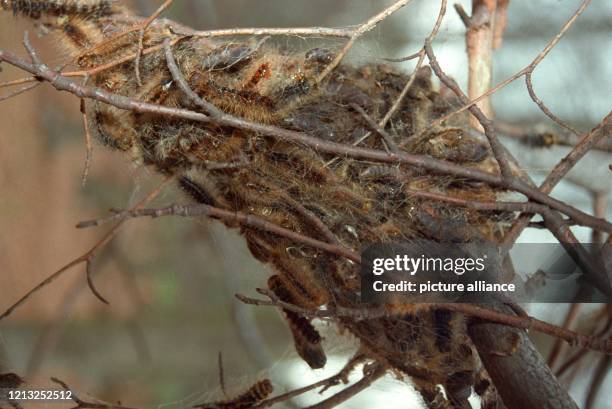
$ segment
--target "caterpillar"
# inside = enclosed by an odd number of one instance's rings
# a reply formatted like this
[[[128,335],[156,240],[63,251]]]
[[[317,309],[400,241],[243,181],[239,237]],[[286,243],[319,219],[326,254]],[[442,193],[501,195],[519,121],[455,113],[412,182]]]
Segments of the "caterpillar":
[[[312,369],[319,369],[324,367],[326,363],[326,356],[321,344],[321,337],[309,320],[296,312],[282,309],[294,339],[294,345],[297,353]],[[290,289],[286,286],[281,277],[277,275],[272,275],[268,281],[268,286],[282,302],[295,303],[295,299]]]
[[[179,180],[179,185],[182,190],[194,200],[199,203],[204,204],[211,206],[214,206],[215,202],[214,198],[200,185],[194,181],[187,177],[181,177]]]
[[[11,11],[16,15],[23,15],[32,18],[38,18],[42,15],[102,15],[110,13],[115,0],[0,0],[0,4],[3,10]]]
[[[244,409],[251,408],[269,396],[273,390],[273,386],[269,379],[264,379],[257,382],[250,388],[247,391],[233,399],[227,401],[212,403],[207,403],[194,406],[194,408],[205,409]]]

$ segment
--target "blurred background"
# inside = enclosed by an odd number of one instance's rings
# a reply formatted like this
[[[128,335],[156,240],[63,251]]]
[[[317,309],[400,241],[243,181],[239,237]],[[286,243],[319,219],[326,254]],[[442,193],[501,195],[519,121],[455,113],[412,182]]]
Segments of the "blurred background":
[[[234,293],[254,294],[253,288],[264,285],[269,272],[251,257],[239,235],[214,222],[165,218],[129,221],[114,240],[103,248],[93,264],[97,288],[111,303],[104,306],[87,290],[83,265],[76,266],[31,299],[0,325],[0,372],[15,371],[35,385],[50,385],[49,376],[59,377],[79,391],[110,401],[121,401],[130,406],[181,408],[219,399],[218,353],[222,353],[226,383],[229,391],[243,391],[256,380],[270,376],[278,392],[305,385],[334,373],[343,365],[355,346],[351,337],[340,335],[320,322],[329,359],[326,369],[312,372],[293,352],[290,336],[277,310],[241,305],[234,297]],[[111,226],[80,230],[73,228],[77,222],[105,215],[109,208],[126,208],[138,202],[160,182],[160,177],[96,145],[87,184],[80,185],[86,153],[78,99],[45,86],[0,104],[0,313],[51,273],[90,249]],[[612,108],[612,1],[594,1],[551,54],[540,64],[533,77],[536,91],[554,113],[584,132],[598,123]],[[199,29],[242,27],[342,26],[358,24],[388,5],[391,1],[341,0],[176,0],[165,16]],[[576,0],[515,1],[511,2],[503,45],[494,58],[494,84],[521,69],[531,61],[580,5]],[[385,57],[401,57],[417,51],[434,23],[440,4],[436,1],[415,0],[362,39],[348,57],[354,64],[365,63]],[[592,213],[594,190],[604,203],[612,186],[608,165],[612,162],[609,151],[593,151],[554,192],[554,196]],[[528,129],[558,131],[529,98],[521,79],[495,94],[492,101],[498,120]],[[451,7],[434,45],[442,67],[466,89],[467,62],[464,39],[465,28]],[[342,406],[348,408],[381,407],[413,407],[418,404],[411,387],[389,375]],[[538,182],[567,151],[567,147],[533,148],[508,138],[505,142]],[[582,408],[600,356],[589,353],[575,369],[561,378]],[[24,54],[21,42],[24,29],[34,30],[29,22],[4,12],[0,14],[0,48]],[[338,47],[343,44],[337,39],[274,38],[278,45],[305,50],[314,46]],[[530,305],[529,312],[555,323],[562,323],[569,305]],[[592,409],[612,408],[612,376],[604,371],[602,386]],[[52,65],[62,60],[47,37],[34,39],[45,61]],[[590,331],[598,306],[584,306],[575,328],[579,331]],[[551,234],[531,229],[519,239],[523,242],[553,242]],[[175,188],[167,188],[154,202],[159,205],[182,200]],[[160,5],[156,0],[133,1],[133,6],[147,16]],[[300,407],[322,399],[315,392],[287,404]],[[533,335],[546,358],[554,339]],[[22,76],[11,67],[1,66],[0,80],[5,81]],[[592,240],[589,229],[574,229],[578,237],[585,242]],[[396,64],[409,71],[415,62]],[[459,1],[469,13],[470,1]],[[612,216],[609,206],[603,213]]]

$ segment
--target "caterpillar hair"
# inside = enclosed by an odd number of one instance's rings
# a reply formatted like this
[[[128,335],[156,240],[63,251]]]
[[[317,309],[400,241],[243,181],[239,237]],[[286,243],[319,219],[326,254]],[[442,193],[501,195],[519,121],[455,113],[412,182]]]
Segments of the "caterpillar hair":
[[[33,18],[38,18],[42,15],[78,15],[85,16],[110,14],[114,0],[0,0],[1,7],[5,10],[11,11],[16,15],[21,15]]]
[[[215,202],[213,198],[203,187],[187,177],[182,176],[179,180],[179,185],[182,190],[194,200],[198,203],[205,204],[210,206],[214,206]]]

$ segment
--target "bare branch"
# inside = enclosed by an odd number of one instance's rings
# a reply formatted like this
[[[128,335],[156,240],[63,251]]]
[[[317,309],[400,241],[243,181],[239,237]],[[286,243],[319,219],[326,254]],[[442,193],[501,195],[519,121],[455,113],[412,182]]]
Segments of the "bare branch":
[[[581,159],[595,146],[602,140],[608,137],[612,131],[611,120],[612,122],[612,112],[610,112],[601,122],[588,133],[584,135],[578,144],[562,159],[559,162],[546,178],[539,188],[544,193],[550,193],[553,189],[567,174],[575,165]],[[527,214],[518,219],[504,238],[503,244],[506,248],[510,248],[527,225],[532,216]]]
[[[373,368],[371,368],[370,372],[365,374],[363,378],[354,384],[337,393],[331,397],[317,404],[308,407],[307,409],[331,409],[342,403],[366,389],[375,381],[381,377],[386,373],[386,368],[381,364],[375,363]]]
[[[284,402],[295,397],[320,387],[324,387],[320,393],[340,383],[347,383],[349,374],[362,359],[362,355],[358,352],[354,357],[350,359],[342,369],[336,374],[309,385],[288,392],[265,400],[256,405],[253,409],[260,409],[272,406],[278,403]]]
[[[118,218],[131,217],[159,217],[171,215],[186,217],[196,217],[205,216],[220,219],[227,222],[236,223],[268,232],[293,240],[298,243],[300,243],[344,257],[357,263],[361,262],[360,255],[347,247],[337,244],[332,244],[313,239],[300,233],[289,230],[256,216],[227,210],[203,204],[189,205],[181,205],[175,204],[167,207],[154,209],[137,209],[121,211],[117,211],[114,215],[103,219],[98,219],[79,223],[77,227],[82,228],[96,226]]]
[[[579,7],[572,15],[557,34],[534,59],[532,62],[515,74],[506,79],[479,96],[471,100],[458,109],[439,118],[430,125],[430,129],[440,125],[446,121],[451,117],[462,112],[503,88],[517,79],[528,73],[533,71],[537,66],[551,51],[565,34],[573,25],[577,19],[584,11],[592,0],[584,0]]]
[[[165,0],[163,4],[148,18],[144,22],[139,32],[138,42],[138,46],[134,65],[135,69],[135,75],[138,86],[142,86],[141,76],[140,71],[140,63],[143,50],[143,43],[146,30],[147,30],[152,23],[154,21],[172,4],[173,0]]]
[[[116,223],[92,248],[82,255],[73,260],[53,273],[29,291],[0,315],[0,321],[12,314],[16,309],[22,305],[33,295],[54,281],[72,268],[82,263],[86,263],[87,268],[100,249],[110,242],[118,232],[125,220],[125,218]],[[137,209],[145,205],[154,199],[172,178],[166,178],[163,182],[138,204],[133,209]],[[87,273],[88,283],[98,298],[105,301],[99,294],[91,282],[91,273],[88,268]]]
[[[86,152],[85,165],[83,170],[82,179],[82,186],[84,186],[87,180],[91,164],[93,152],[92,139],[89,127],[88,119],[85,107],[85,100],[81,98],[80,105],[80,110],[82,117],[82,121],[84,129],[85,137]]]
[[[579,334],[567,329],[556,326],[529,316],[515,316],[471,304],[457,303],[442,303],[440,304],[423,304],[422,309],[441,308],[458,312],[473,317],[479,318],[489,322],[501,324],[521,329],[529,329],[544,333],[564,340],[571,345],[612,354],[612,338],[603,338]],[[271,291],[264,289],[256,290],[270,299],[270,301],[250,298],[239,294],[235,295],[239,300],[248,304],[264,306],[277,306],[306,316],[323,318],[346,317],[361,320],[368,320],[386,317],[404,316],[415,311],[415,304],[390,304],[382,307],[362,308],[350,308],[337,306],[332,309],[316,310],[311,310],[281,301]]]
[[[513,177],[509,158],[510,154],[503,146],[497,137],[496,132],[490,119],[488,119],[478,106],[474,105],[468,108],[471,113],[475,116],[483,129],[488,139],[494,155],[498,163],[504,180],[509,180]],[[426,52],[432,68],[436,74],[444,84],[454,92],[461,102],[465,103],[469,100],[454,80],[446,75],[441,69],[433,52],[430,41],[426,40],[424,48]]]
[[[392,136],[390,135],[372,119],[364,109],[358,105],[353,103],[354,104],[349,105],[360,114],[364,119],[370,128],[381,136],[392,153],[396,154],[400,153],[400,151]]]
[[[563,322],[562,327],[568,329],[572,327],[572,325],[577,317],[581,306],[582,305],[578,303],[573,303],[570,307]],[[552,369],[554,366],[560,354],[563,347],[563,342],[559,339],[557,339],[552,349],[547,361],[547,365]]]
[[[0,102],[7,100],[27,92],[40,85],[41,83],[37,82],[32,84],[31,84],[10,92],[4,95],[0,96]]]
[[[351,28],[306,27],[302,28],[296,27],[290,28],[239,28],[199,31],[172,28],[173,33],[184,36],[191,36],[207,38],[234,36],[255,36],[270,35],[274,36],[278,35],[287,36],[312,36],[350,38],[355,30]]]
[[[190,87],[180,70],[176,62],[172,52],[170,40],[165,38],[164,46],[166,62],[174,81],[176,81],[183,92],[190,100],[192,103],[201,108],[208,114],[214,117],[220,116],[224,113],[212,104],[199,97]]]

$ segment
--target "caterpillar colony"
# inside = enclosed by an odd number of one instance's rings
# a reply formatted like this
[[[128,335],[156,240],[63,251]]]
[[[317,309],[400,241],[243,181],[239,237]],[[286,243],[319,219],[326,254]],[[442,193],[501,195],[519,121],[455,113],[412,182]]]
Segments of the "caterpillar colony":
[[[293,231],[325,241],[332,241],[357,250],[368,244],[418,238],[468,240],[475,237],[494,239],[501,221],[492,214],[412,197],[406,189],[425,189],[478,200],[493,200],[497,192],[488,186],[405,166],[379,166],[365,161],[335,156],[252,132],[204,123],[121,110],[95,101],[87,101],[88,128],[105,145],[162,174],[175,176],[186,195],[197,202],[254,215]],[[136,52],[140,33],[118,16],[131,16],[130,10],[110,0],[1,0],[2,9],[43,22],[82,71],[109,64],[89,77],[89,84],[139,101],[198,110],[175,83],[164,58],[163,39],[172,38],[172,51],[189,86],[202,98],[228,113],[261,123],[304,132],[327,141],[352,144],[370,130],[358,106],[372,118],[381,118],[392,107],[408,78],[385,64],[339,65],[321,84],[314,81],[335,55],[320,47],[301,53],[251,41],[215,42],[188,36],[177,36],[161,25],[153,25],[145,32],[140,67],[142,86],[135,78],[133,56]],[[361,354],[401,376],[408,376],[430,406],[440,402],[438,386],[443,384],[447,397],[439,407],[468,408],[467,397],[484,372],[475,350],[466,334],[466,317],[443,308],[417,308],[401,317],[367,319],[333,318],[337,327],[359,339]],[[323,306],[360,307],[358,266],[349,260],[258,229],[227,223],[229,228],[239,228],[255,258],[269,265],[274,272],[267,284],[279,299],[311,310]],[[406,152],[424,154],[492,172],[497,168],[487,147],[468,134],[466,118],[458,114],[448,125],[415,138],[425,125],[453,109],[453,101],[437,92],[432,86],[429,67],[421,68],[412,87],[391,121],[390,135]],[[287,310],[283,311],[295,340],[297,353],[314,369],[327,363],[320,336],[308,317]],[[268,383],[239,402],[257,402],[272,390]],[[363,140],[362,146],[386,150],[383,140],[375,135]],[[249,407],[227,403],[215,407]],[[236,163],[241,166],[213,166]]]

